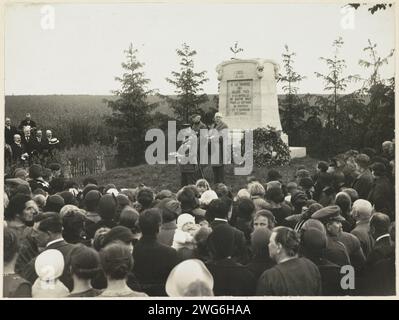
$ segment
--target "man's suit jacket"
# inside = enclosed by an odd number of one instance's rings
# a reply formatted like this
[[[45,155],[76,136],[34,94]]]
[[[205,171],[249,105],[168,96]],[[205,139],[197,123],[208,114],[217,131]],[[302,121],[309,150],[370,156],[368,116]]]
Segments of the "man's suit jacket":
[[[248,249],[246,245],[246,241],[244,233],[236,228],[232,226],[227,222],[219,220],[214,220],[210,225],[213,230],[216,226],[223,224],[226,224],[233,230],[234,234],[234,250],[232,258],[237,262],[238,262],[245,265],[249,262],[249,254]]]
[[[366,261],[366,266],[370,266],[376,263],[380,260],[388,258],[395,254],[395,247],[389,236],[387,236],[376,241],[373,249],[370,253]]]
[[[21,158],[22,154],[26,152],[25,147],[22,143],[18,146],[17,144],[13,143],[11,144],[12,154],[13,160],[16,161],[21,160]]]
[[[24,135],[23,137],[22,135],[21,140],[21,144],[23,144],[26,152],[30,155],[35,148],[35,138],[31,136],[29,138],[29,142]]]
[[[368,169],[367,169],[356,178],[352,185],[352,188],[356,190],[358,193],[360,199],[367,199],[373,185],[374,181],[374,179],[370,170]]]
[[[14,135],[18,133],[18,132],[15,126],[10,126],[10,128],[9,130],[6,126],[5,129],[5,143],[11,145],[14,141]]]
[[[67,243],[67,242],[63,240],[52,244],[44,249],[46,250],[51,249],[55,249],[60,251],[64,258],[64,269],[63,273],[60,278],[60,281],[71,291],[73,288],[73,281],[72,276],[70,272],[70,256],[72,251],[75,247],[75,245]],[[24,269],[21,274],[21,276],[33,284],[38,277],[35,270],[35,264],[36,256]]]

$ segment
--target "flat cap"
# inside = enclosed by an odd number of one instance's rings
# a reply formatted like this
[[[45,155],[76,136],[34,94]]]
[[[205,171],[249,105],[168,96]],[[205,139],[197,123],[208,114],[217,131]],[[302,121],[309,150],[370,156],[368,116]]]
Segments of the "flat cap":
[[[312,214],[311,219],[316,219],[324,223],[331,221],[345,221],[345,218],[341,216],[341,210],[339,206],[333,205],[335,206],[328,206],[321,209]]]

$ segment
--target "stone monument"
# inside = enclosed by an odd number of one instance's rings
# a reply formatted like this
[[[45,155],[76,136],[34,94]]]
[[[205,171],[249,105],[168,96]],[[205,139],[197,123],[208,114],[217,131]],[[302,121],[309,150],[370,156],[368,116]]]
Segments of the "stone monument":
[[[228,61],[223,62],[217,66],[218,80],[220,81],[219,96],[219,110],[223,115],[223,120],[232,131],[233,138],[233,142],[240,138],[242,130],[269,126],[282,131],[278,105],[277,90],[276,86],[279,67],[277,63],[271,60],[263,59],[233,59]],[[294,148],[290,147],[291,158],[306,156],[306,148]],[[289,143],[287,134],[282,133],[281,138],[287,144]]]

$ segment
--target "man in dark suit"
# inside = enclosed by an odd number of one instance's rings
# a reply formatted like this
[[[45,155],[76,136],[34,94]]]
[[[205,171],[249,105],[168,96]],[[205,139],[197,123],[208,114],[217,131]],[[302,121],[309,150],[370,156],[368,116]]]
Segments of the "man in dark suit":
[[[29,127],[24,127],[23,131],[23,135],[21,138],[21,142],[24,146],[25,150],[25,152],[27,152],[29,156],[31,156],[33,151],[35,148],[35,140],[31,133],[31,128]]]
[[[25,155],[25,148],[23,144],[21,142],[21,137],[19,134],[15,134],[14,137],[14,141],[11,145],[12,155],[13,163],[18,166],[19,165],[23,162],[22,158],[21,158],[24,153]]]
[[[206,265],[214,279],[214,288],[213,288],[215,296],[250,296],[254,295],[255,291],[256,280],[251,272],[247,268],[233,260],[232,258],[235,240],[234,230],[226,223],[213,226],[213,231],[209,236],[207,241],[212,260],[206,263]]]
[[[178,256],[176,250],[168,246],[162,244],[157,241],[157,237],[162,219],[160,209],[153,208],[155,209],[147,209],[140,214],[139,221],[139,226],[142,232],[142,236],[136,244],[133,252],[134,264],[133,271],[140,284],[142,291],[151,296],[166,296],[165,285],[170,272],[178,263]]]
[[[374,179],[370,170],[368,166],[369,166],[370,158],[365,154],[359,154],[355,159],[355,161],[359,174],[353,183],[351,187],[357,191],[360,199],[367,199],[370,191],[373,185]]]
[[[71,291],[73,288],[73,283],[72,276],[70,272],[70,253],[75,247],[75,246],[66,242],[62,236],[62,220],[59,214],[54,212],[49,212],[38,215],[34,227],[33,225],[32,235],[40,252],[44,250],[53,249],[59,250],[63,254],[64,260],[64,271],[60,278],[61,282]],[[22,277],[33,283],[34,283],[38,276],[35,270],[35,263],[36,257],[30,261],[22,271]]]
[[[5,143],[9,145],[11,145],[14,141],[14,135],[18,133],[16,127],[11,125],[11,119],[7,117],[6,119],[5,117]]]
[[[232,256],[233,260],[234,260],[242,264],[247,264],[249,259],[249,254],[244,233],[236,228],[232,226],[228,223],[228,215],[230,210],[231,202],[229,199],[223,198],[221,199],[215,199],[210,202],[208,209],[206,214],[208,219],[213,220],[210,225],[212,229],[220,225],[227,225],[233,231],[234,237],[234,243]]]
[[[316,296],[322,294],[321,277],[318,267],[308,259],[303,257],[298,257],[298,252],[300,244],[300,240],[299,236],[293,229],[286,227],[278,227],[273,229],[269,245],[269,253],[272,259],[276,261],[277,265],[265,271],[258,281],[257,291],[257,295],[266,296]]]
[[[388,216],[382,213],[374,213],[370,221],[370,232],[375,240],[375,244],[367,259],[365,269],[363,276],[363,280],[361,284],[362,292],[365,295],[395,295],[395,246],[389,234],[390,220]]]
[[[22,120],[19,126],[19,130],[23,131],[22,130],[27,126],[31,126],[29,127],[33,130],[36,130],[36,125],[35,121],[31,120],[31,116],[30,113],[26,113],[26,117],[25,120]]]

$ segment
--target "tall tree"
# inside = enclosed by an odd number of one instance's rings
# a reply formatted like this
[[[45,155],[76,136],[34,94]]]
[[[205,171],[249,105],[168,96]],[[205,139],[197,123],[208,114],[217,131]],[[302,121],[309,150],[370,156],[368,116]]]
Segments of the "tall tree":
[[[202,85],[209,79],[206,76],[206,71],[196,72],[194,70],[194,57],[197,53],[196,51],[191,49],[186,43],[183,43],[182,48],[176,50],[177,54],[180,59],[180,71],[172,71],[172,78],[166,78],[167,82],[175,86],[175,93],[178,95],[176,99],[164,96],[174,111],[175,114],[178,121],[188,122],[191,115],[198,112],[202,103],[208,101],[207,95],[203,93]]]
[[[106,120],[107,124],[117,130],[116,134],[118,141],[118,157],[122,166],[131,165],[136,165],[144,161],[144,157],[146,145],[145,138],[146,131],[151,127],[152,121],[151,112],[156,106],[156,104],[150,104],[147,99],[148,95],[152,94],[153,90],[146,89],[150,81],[146,78],[142,68],[145,65],[137,60],[137,50],[130,44],[129,49],[124,51],[126,55],[126,62],[121,63],[125,73],[120,77],[115,77],[115,80],[121,83],[121,89],[111,92],[116,95],[116,100],[106,100],[108,106],[112,109],[112,113]]]
[[[337,114],[341,97],[340,94],[345,92],[349,83],[359,79],[359,75],[342,76],[347,66],[345,60],[339,57],[339,49],[344,45],[343,39],[340,37],[333,42],[334,56],[331,58],[320,57],[320,59],[326,63],[328,70],[326,74],[315,72],[316,77],[323,79],[325,84],[324,89],[326,91],[331,92],[330,96],[322,101],[323,106],[327,115],[327,125],[336,129],[337,123]]]
[[[285,96],[281,103],[282,123],[284,130],[290,138],[290,144],[295,145],[300,142],[299,130],[304,120],[304,105],[302,99],[297,94],[299,89],[298,85],[305,77],[300,75],[295,71],[293,66],[295,62],[294,59],[297,53],[290,51],[287,45],[285,45],[285,51],[282,55],[283,59],[283,63],[284,73],[280,73],[279,76],[278,81],[282,82],[282,88],[285,94]]]

